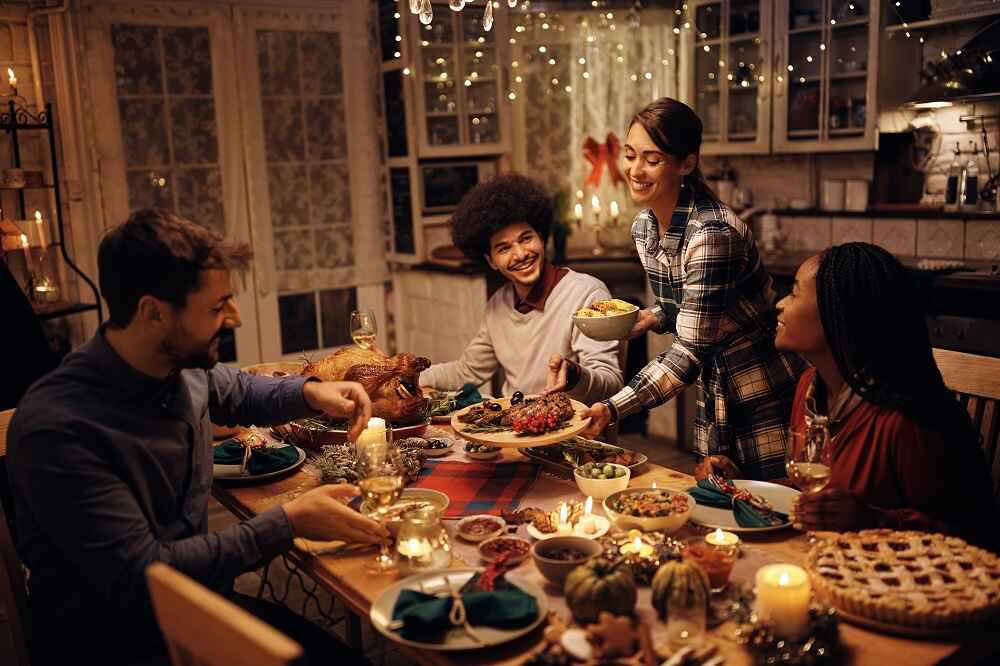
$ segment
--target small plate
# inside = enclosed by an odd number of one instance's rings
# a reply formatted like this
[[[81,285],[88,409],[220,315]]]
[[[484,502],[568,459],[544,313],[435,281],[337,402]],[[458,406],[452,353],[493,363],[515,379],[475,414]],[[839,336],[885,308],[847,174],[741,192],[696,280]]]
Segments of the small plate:
[[[510,566],[514,566],[518,565],[530,557],[531,545],[527,540],[520,537],[508,535],[500,535],[485,540],[479,543],[478,548],[479,554],[482,559],[487,562],[493,562],[496,558],[488,556],[483,552],[484,547],[493,541],[508,540],[523,543],[526,547],[523,555],[506,559],[506,564]]]
[[[563,634],[560,641],[567,654],[581,661],[590,662],[593,656],[593,647],[588,639],[584,629],[574,627],[566,630]]]
[[[301,467],[306,459],[305,450],[295,446],[299,457],[292,464],[285,468],[261,474],[240,474],[241,465],[213,465],[213,477],[215,481],[231,484],[249,484],[276,478],[290,473]]]
[[[485,461],[494,460],[502,456],[502,450],[498,449],[496,451],[488,452],[478,452],[464,451],[464,453],[469,459],[480,461]]]
[[[464,540],[474,543],[478,543],[503,534],[506,528],[506,521],[502,518],[498,516],[487,514],[478,514],[465,517],[459,520],[456,524],[456,534]],[[462,526],[467,523],[478,519],[488,519],[494,522],[497,526],[496,530],[477,536],[475,536],[463,533]]]
[[[720,528],[726,531],[752,533],[773,531],[787,528],[791,526],[790,520],[782,524],[772,526],[755,528],[741,527],[737,522],[731,509],[717,508],[695,504],[690,516],[690,522],[709,528]],[[801,493],[797,490],[778,484],[767,482],[751,480],[733,480],[732,483],[738,488],[743,488],[765,499],[774,509],[790,516],[792,508],[796,499]]]
[[[483,640],[482,644],[477,643],[460,628],[453,629],[447,632],[442,643],[404,640],[399,633],[389,629],[392,618],[392,611],[400,592],[404,589],[420,590],[430,593],[445,591],[445,576],[454,589],[458,589],[476,573],[476,569],[468,568],[418,574],[396,582],[385,589],[371,605],[370,620],[376,630],[391,640],[420,650],[448,651],[470,650],[496,646],[521,637],[531,632],[547,619],[549,607],[547,595],[542,589],[514,571],[507,573],[508,580],[536,599],[538,608],[538,616],[535,621],[523,628],[510,630],[484,626],[476,626],[475,631]]]
[[[448,446],[444,448],[422,448],[418,450],[423,452],[425,456],[432,458],[437,458],[446,456],[452,453],[454,449],[454,442],[448,439]]]
[[[611,524],[607,517],[592,514],[595,520],[596,531],[592,534],[586,534],[579,529],[579,521],[574,527],[573,531],[568,535],[561,534],[557,532],[549,533],[542,533],[530,522],[526,523],[526,528],[529,535],[538,540],[544,540],[559,536],[578,536],[590,539],[596,539],[602,537],[608,532]]]

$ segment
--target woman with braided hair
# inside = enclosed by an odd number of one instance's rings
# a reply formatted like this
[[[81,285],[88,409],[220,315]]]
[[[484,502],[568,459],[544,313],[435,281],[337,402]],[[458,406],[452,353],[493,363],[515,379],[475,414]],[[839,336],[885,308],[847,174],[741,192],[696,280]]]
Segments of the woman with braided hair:
[[[963,408],[946,387],[933,357],[920,296],[905,268],[885,249],[866,243],[849,243],[831,248],[805,261],[797,272],[792,293],[778,303],[777,348],[800,353],[812,366],[799,380],[792,411],[792,429],[803,429],[816,414],[829,417],[831,476],[826,490],[800,496],[793,519],[800,528],[845,531],[877,526],[952,533],[984,546],[995,546],[995,510],[988,473],[975,430]]]

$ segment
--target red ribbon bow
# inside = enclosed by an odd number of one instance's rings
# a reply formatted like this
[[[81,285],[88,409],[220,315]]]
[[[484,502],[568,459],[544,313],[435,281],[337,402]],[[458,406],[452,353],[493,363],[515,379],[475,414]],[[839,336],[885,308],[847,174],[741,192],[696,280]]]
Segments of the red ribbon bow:
[[[592,165],[591,173],[586,180],[586,185],[593,187],[598,187],[601,179],[603,167],[606,163],[612,183],[616,186],[625,181],[618,167],[618,158],[620,151],[620,141],[613,132],[609,132],[603,144],[599,143],[593,138],[588,136],[584,142],[583,147],[584,156]]]

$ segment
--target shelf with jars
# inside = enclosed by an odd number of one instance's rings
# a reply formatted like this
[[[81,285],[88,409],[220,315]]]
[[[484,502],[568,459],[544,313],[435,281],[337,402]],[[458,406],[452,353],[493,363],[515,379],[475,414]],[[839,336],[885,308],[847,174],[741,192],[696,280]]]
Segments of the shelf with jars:
[[[468,5],[460,12],[450,11],[447,2],[435,3],[432,21],[427,24],[408,12],[409,20],[408,33],[412,36],[405,45],[411,63],[410,74],[412,80],[418,157],[422,158],[468,156],[509,152],[511,146],[510,113],[503,86],[506,76],[502,63],[507,62],[506,23],[506,5],[494,9],[494,26],[489,32],[483,29],[483,7]]]

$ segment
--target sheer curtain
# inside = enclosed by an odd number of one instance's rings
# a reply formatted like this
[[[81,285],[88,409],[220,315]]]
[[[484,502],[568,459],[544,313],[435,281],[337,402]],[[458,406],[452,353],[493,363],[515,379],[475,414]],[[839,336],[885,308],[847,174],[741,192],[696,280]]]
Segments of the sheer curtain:
[[[568,196],[567,216],[572,217],[575,203],[581,203],[584,226],[594,224],[593,196],[597,196],[602,224],[610,221],[610,201],[618,203],[620,225],[629,225],[632,215],[631,204],[623,186],[613,184],[604,166],[599,187],[593,188],[583,185],[592,168],[582,149],[587,136],[603,144],[609,133],[614,133],[623,145],[628,121],[635,112],[659,96],[677,96],[677,37],[673,32],[673,17],[669,11],[649,11],[631,15],[593,11],[511,22],[526,26],[524,32],[511,31],[518,43],[513,47],[512,88],[516,95],[514,119],[515,167],[539,179],[553,191],[564,190]]]

